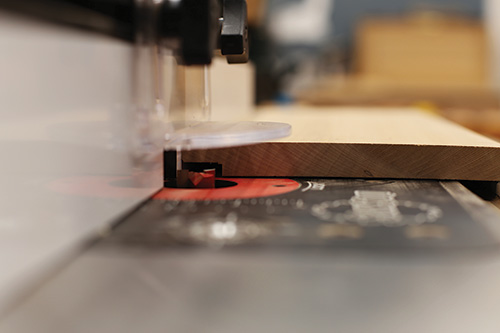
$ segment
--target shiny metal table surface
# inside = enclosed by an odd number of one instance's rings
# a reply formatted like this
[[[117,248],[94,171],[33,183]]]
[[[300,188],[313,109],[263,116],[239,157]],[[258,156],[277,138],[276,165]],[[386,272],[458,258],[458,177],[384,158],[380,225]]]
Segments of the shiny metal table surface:
[[[280,214],[284,214],[304,228],[292,241],[279,241],[280,237],[291,237],[285,225],[263,240],[233,245],[193,242],[174,237],[176,232],[169,229],[156,243],[148,232],[175,220],[176,210],[171,211],[172,203],[151,201],[129,217],[105,238],[97,242],[17,306],[0,324],[0,332],[285,332],[498,332],[500,328],[498,313],[500,306],[500,247],[488,237],[498,238],[498,212],[468,192],[457,183],[407,182],[403,187],[396,183],[369,184],[371,189],[392,189],[401,198],[410,195],[421,198],[432,191],[435,200],[440,201],[443,214],[452,218],[438,223],[449,226],[452,233],[466,232],[471,238],[456,238],[459,242],[449,242],[447,246],[418,246],[419,240],[402,241],[395,230],[372,232],[372,236],[385,242],[363,242],[359,240],[352,246],[339,246],[336,240],[326,241],[305,236],[319,222],[298,211],[282,210]],[[366,184],[344,180],[326,184],[325,197],[340,196]],[[481,220],[475,228],[467,229],[467,215],[442,189],[454,194],[457,201],[475,208],[467,211]],[[305,198],[302,207],[322,196],[320,192],[296,192]],[[474,231],[484,239],[484,245],[467,242],[474,237]],[[192,201],[175,208],[194,210]],[[204,202],[199,202],[199,214],[204,214]],[[239,215],[244,210],[244,201],[238,203]],[[489,234],[481,234],[483,225],[488,225]],[[155,223],[155,214],[166,209],[170,211],[161,214]],[[256,213],[256,207],[247,214]]]
[[[287,332],[498,332],[500,325],[498,310],[500,306],[500,254],[489,256],[461,255],[451,258],[435,258],[416,256],[358,253],[325,253],[320,250],[294,251],[284,253],[183,250],[179,251],[139,251],[135,253],[91,251],[77,261],[4,320],[0,328],[4,332]]]

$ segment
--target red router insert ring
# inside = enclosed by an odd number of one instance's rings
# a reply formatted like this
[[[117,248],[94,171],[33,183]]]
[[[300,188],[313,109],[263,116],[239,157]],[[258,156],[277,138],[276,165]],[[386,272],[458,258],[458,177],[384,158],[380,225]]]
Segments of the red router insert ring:
[[[152,197],[153,199],[160,200],[211,200],[234,199],[241,199],[273,196],[291,192],[300,188],[300,184],[294,180],[288,179],[282,179],[238,178],[218,178],[218,179],[237,183],[236,186],[220,188],[183,189],[181,188],[164,188]]]

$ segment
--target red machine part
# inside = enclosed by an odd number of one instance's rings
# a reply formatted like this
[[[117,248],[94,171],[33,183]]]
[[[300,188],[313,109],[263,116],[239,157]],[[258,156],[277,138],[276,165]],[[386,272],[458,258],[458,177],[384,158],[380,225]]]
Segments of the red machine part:
[[[153,199],[160,200],[211,200],[234,199],[239,199],[254,198],[278,195],[283,194],[297,190],[300,186],[299,182],[289,179],[270,179],[248,178],[221,178],[217,180],[232,182],[236,183],[235,186],[216,188],[199,188],[193,189],[171,188],[164,188],[153,197]]]

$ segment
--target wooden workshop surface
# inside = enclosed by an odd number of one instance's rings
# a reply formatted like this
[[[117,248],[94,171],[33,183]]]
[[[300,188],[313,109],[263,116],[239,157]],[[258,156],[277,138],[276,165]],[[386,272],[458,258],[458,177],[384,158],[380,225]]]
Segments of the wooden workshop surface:
[[[187,152],[183,153],[183,160],[187,162],[216,162],[223,165],[223,176],[240,177],[327,177],[437,179],[482,180],[500,180],[500,144],[492,140],[432,114],[427,114],[411,108],[374,108],[293,106],[288,108],[267,107],[260,110],[254,120],[287,122],[292,125],[292,135],[286,139],[249,146]]]

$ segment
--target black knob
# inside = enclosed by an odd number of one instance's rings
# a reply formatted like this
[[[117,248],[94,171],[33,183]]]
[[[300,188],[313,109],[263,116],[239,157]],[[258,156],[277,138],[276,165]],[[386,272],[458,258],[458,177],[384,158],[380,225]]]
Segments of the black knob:
[[[243,63],[248,61],[248,36],[247,13],[247,6],[245,0],[223,0],[222,11],[222,26],[220,40],[220,45],[221,53],[227,57],[229,63]]]
[[[179,45],[175,50],[182,63],[188,65],[201,65],[210,64],[215,50],[220,47],[222,55],[226,56],[229,63],[240,63],[248,61],[248,42],[247,9],[246,0],[163,0],[161,3],[159,21],[159,38],[173,39],[177,42],[169,45]]]

